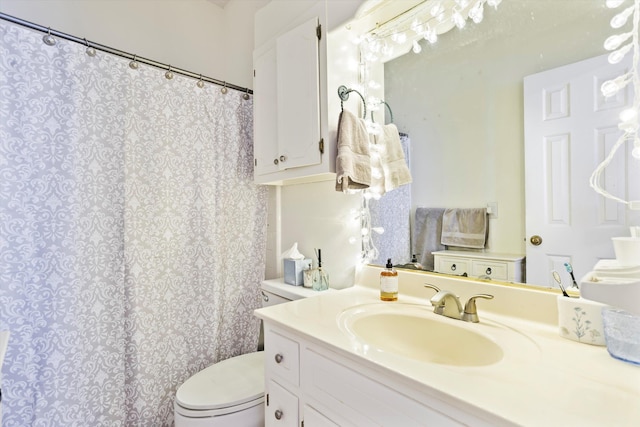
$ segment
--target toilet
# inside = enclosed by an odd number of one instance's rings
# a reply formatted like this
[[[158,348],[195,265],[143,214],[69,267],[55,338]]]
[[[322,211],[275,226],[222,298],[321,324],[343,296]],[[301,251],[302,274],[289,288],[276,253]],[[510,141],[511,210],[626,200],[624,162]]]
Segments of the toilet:
[[[184,382],[177,390],[174,406],[175,427],[234,427],[239,426],[254,427],[264,427],[264,351],[259,351],[234,357],[216,363],[195,374]],[[319,294],[311,289],[285,284],[281,279],[262,281],[263,307],[299,299]]]

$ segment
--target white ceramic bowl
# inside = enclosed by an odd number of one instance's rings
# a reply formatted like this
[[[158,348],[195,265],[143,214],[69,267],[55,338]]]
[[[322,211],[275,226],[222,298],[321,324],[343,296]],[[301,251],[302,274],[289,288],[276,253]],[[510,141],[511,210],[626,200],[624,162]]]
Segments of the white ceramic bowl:
[[[631,266],[640,265],[640,238],[636,237],[614,237],[612,238],[616,259],[621,266]]]

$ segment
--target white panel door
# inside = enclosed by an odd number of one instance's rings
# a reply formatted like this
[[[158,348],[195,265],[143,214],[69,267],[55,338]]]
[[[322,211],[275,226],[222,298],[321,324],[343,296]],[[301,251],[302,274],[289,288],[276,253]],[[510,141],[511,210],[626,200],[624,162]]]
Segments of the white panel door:
[[[529,284],[557,287],[551,276],[551,271],[556,270],[562,275],[564,284],[569,287],[572,281],[563,264],[569,261],[573,266],[577,281],[592,268],[598,259],[614,257],[610,237],[628,235],[628,213],[625,206],[597,195],[589,185],[589,179],[594,169],[608,153],[620,134],[617,126],[619,113],[631,102],[629,88],[609,98],[603,97],[599,89],[603,82],[626,72],[629,68],[629,62],[612,65],[608,63],[605,55],[529,76],[524,79],[525,123],[525,184],[527,249],[526,254],[526,279]],[[631,177],[637,175],[627,147],[621,148],[604,176],[604,187],[613,194],[626,196],[638,192],[639,185],[629,187]],[[532,236],[540,236],[542,241],[538,246],[532,244]]]

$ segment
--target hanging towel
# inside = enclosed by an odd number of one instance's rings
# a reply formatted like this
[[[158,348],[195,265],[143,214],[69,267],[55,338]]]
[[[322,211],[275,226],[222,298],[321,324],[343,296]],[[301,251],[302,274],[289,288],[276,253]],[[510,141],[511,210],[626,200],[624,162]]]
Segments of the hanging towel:
[[[442,237],[441,242],[443,245],[460,247],[481,249],[485,247],[488,228],[486,208],[471,208],[467,209],[446,209],[443,215],[442,230]]]
[[[442,223],[444,208],[435,208],[417,207],[414,216],[414,221],[412,245],[412,253],[418,255],[419,262],[422,264],[423,268],[430,271],[434,271],[434,257],[432,252],[438,251],[446,249],[441,243],[442,231]]]
[[[412,182],[412,178],[406,161],[398,130],[394,124],[388,124],[382,127],[381,135],[375,137],[374,140],[377,144],[383,144],[384,148],[381,153],[381,164],[383,169],[384,181],[384,191],[388,192],[401,186]]]
[[[340,115],[337,134],[338,144],[338,152],[336,162],[336,191],[340,191],[345,192],[351,189],[355,190],[368,188],[371,183],[371,164],[369,148],[369,139],[368,134],[364,120],[357,117],[353,114],[346,110],[343,110]]]

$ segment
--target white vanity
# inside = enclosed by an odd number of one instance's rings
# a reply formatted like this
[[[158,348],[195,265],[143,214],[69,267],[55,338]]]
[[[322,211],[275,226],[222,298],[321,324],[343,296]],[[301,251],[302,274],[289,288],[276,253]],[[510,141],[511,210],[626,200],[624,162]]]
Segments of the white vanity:
[[[429,425],[446,426],[559,425],[566,426],[640,426],[640,367],[612,359],[604,348],[562,339],[557,332],[556,294],[515,286],[506,286],[417,272],[400,271],[400,297],[398,302],[384,303],[378,299],[378,267],[365,267],[359,278],[359,286],[257,311],[265,323],[266,394],[266,426],[306,426],[410,426]],[[423,287],[424,282],[458,293],[463,300],[477,293],[494,294],[494,300],[478,302],[479,323],[462,322],[433,314],[428,301],[435,291]]]

